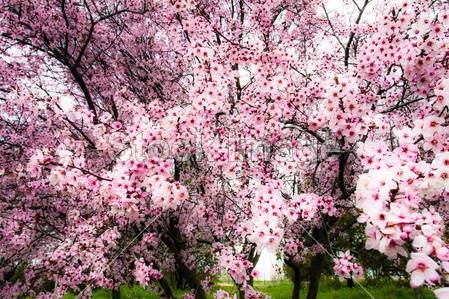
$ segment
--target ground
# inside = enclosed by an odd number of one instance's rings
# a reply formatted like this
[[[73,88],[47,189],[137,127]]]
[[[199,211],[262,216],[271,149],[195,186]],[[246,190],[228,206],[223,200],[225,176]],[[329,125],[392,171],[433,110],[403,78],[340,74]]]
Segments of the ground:
[[[382,299],[406,299],[415,298],[414,290],[401,284],[391,282],[375,286],[369,286],[368,284],[358,285],[351,289],[346,287],[327,282],[321,282],[319,292],[318,299],[362,299],[369,298]],[[262,291],[273,299],[291,299],[292,283],[288,281],[283,281],[263,282],[255,282],[255,289]],[[139,286],[122,286],[121,291],[122,299],[155,299],[160,297],[157,294],[151,293]],[[93,299],[107,299],[111,298],[111,292],[106,290],[95,290]],[[217,287],[225,290],[234,293],[235,289],[232,284],[224,283],[218,283]],[[431,299],[435,298],[430,290],[425,289],[424,294],[426,299]],[[301,291],[301,298],[305,298],[307,290],[304,287]],[[176,290],[176,295],[180,297],[186,291]],[[73,295],[67,295],[64,299],[71,299],[76,297]],[[213,298],[212,293],[208,297]]]

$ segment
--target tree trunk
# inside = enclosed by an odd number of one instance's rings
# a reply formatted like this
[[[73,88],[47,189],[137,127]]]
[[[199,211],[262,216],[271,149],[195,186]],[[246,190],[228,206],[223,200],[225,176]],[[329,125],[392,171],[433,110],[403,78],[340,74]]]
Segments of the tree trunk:
[[[116,287],[118,288],[112,289],[112,299],[119,299],[121,298],[120,287]]]
[[[419,288],[414,288],[415,298],[418,299],[423,299],[425,298],[424,295],[422,287],[417,287]]]
[[[323,253],[319,253],[312,257],[311,264],[310,274],[309,279],[309,287],[307,295],[307,299],[316,299],[318,294],[319,282],[324,264],[324,259],[325,257]]]
[[[294,271],[293,284],[294,285],[292,294],[291,298],[294,299],[300,299],[301,279],[301,269],[300,264],[287,258],[284,259],[285,264],[291,268]]]
[[[178,259],[176,259],[180,267],[181,273],[181,274],[186,280],[190,287],[195,290],[195,299],[206,299],[206,291],[205,293],[203,286],[202,288],[201,282],[198,278],[195,272],[188,269],[181,260],[177,258]]]
[[[293,267],[294,273],[294,282],[293,280],[294,286],[292,294],[292,299],[300,299],[301,278],[301,276],[300,267],[296,265]]]
[[[179,268],[179,273],[182,278],[186,281],[190,288],[194,289],[195,293],[195,299],[206,299],[206,293],[202,285],[197,272],[195,269],[189,269],[185,264],[181,255],[182,250],[185,248],[185,244],[182,241],[183,239],[178,227],[179,220],[176,216],[171,216],[169,222],[168,227],[170,234],[162,234],[162,240],[168,248],[174,255],[175,261]],[[179,165],[175,160],[175,168],[175,172],[179,171]],[[179,179],[179,173],[175,175]]]
[[[172,290],[168,282],[165,278],[166,277],[161,277],[163,278],[159,279],[159,283],[163,291],[165,296],[164,298],[170,299],[174,299],[176,298],[173,294]]]
[[[238,287],[238,298],[241,299],[245,299],[245,292],[242,290],[241,289],[242,286],[240,285],[236,287]]]
[[[179,273],[180,277],[186,281],[190,288],[195,289],[195,299],[206,299],[206,293],[201,283],[201,280],[199,279],[195,270],[191,270],[185,265],[181,256],[179,250],[174,243],[169,237],[162,237],[163,241],[175,256],[175,261],[179,268]]]
[[[260,256],[260,255],[257,251],[257,246],[254,244],[253,244],[248,255],[248,262],[249,260],[252,264],[252,267],[247,270],[249,272],[250,272],[248,284],[252,287],[254,282],[254,278],[251,274],[252,270],[255,268],[259,260]]]
[[[174,274],[176,282],[176,289],[181,290],[179,289],[184,289],[183,278],[180,272],[179,266],[176,263],[175,267],[175,271]]]
[[[352,277],[349,278],[345,280],[347,280],[347,287],[349,288],[353,288],[354,286],[354,281]]]

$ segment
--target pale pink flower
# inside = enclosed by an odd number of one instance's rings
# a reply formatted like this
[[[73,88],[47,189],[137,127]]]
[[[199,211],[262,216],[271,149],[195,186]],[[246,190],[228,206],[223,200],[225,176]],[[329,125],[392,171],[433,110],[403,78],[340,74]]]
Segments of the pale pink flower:
[[[406,266],[406,271],[411,273],[411,286],[415,288],[421,286],[425,282],[430,283],[428,284],[432,285],[440,281],[440,277],[436,270],[439,268],[438,264],[432,259],[427,255],[423,253],[411,253],[411,260],[409,260]]]
[[[434,290],[434,292],[437,298],[440,299],[448,299],[449,297],[449,287],[444,287],[446,288],[442,288]]]
[[[436,253],[438,258],[443,261],[449,261],[449,248],[447,247],[441,247],[436,249]]]
[[[442,243],[442,240],[438,237],[434,235],[428,236],[420,235],[416,237],[415,237],[412,244],[415,248],[419,249],[422,252],[428,255],[429,255],[433,252],[434,248],[436,248],[441,247]]]

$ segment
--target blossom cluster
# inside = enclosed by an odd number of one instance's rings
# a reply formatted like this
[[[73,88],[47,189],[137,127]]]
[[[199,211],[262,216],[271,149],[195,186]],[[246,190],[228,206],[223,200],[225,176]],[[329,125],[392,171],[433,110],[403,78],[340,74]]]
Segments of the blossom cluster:
[[[246,285],[246,283],[249,279],[249,275],[255,276],[257,272],[248,273],[247,270],[253,266],[251,262],[247,261],[243,256],[237,256],[233,255],[231,250],[227,249],[222,249],[220,253],[219,263],[227,272],[238,285]]]
[[[351,278],[362,278],[364,274],[363,268],[361,264],[354,262],[354,258],[349,251],[344,252],[339,252],[337,258],[334,258],[334,265],[333,269],[335,274],[340,277],[348,279]]]
[[[136,260],[135,265],[136,269],[135,267],[134,275],[136,279],[136,281],[142,285],[147,285],[151,281],[161,279],[162,275],[159,271],[154,269],[151,264],[147,265],[141,257],[140,259]]]
[[[386,146],[378,143],[376,147],[380,150],[369,152],[378,154],[370,155],[364,155],[365,159],[370,159],[379,163],[365,174],[361,174],[357,187],[357,207],[363,212],[358,221],[367,222],[366,231],[367,235],[366,248],[379,250],[393,260],[400,256],[409,257],[408,244],[412,245],[411,258],[407,265],[407,271],[411,273],[411,285],[416,288],[425,282],[430,285],[438,284],[448,272],[448,245],[444,240],[444,221],[434,207],[427,208],[419,208],[426,203],[434,201],[447,192],[446,188],[449,157],[447,153],[437,153],[431,164],[424,161],[419,163],[415,162],[417,150],[413,150],[414,146],[407,144],[397,148],[394,152],[390,152]],[[379,160],[375,155],[382,155],[383,160]],[[407,155],[399,154],[405,151]],[[397,161],[401,161],[399,165]]]

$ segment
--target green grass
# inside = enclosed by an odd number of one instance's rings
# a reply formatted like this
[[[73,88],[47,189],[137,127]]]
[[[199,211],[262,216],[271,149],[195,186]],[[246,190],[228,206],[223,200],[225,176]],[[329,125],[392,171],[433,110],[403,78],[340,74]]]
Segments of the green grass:
[[[373,286],[365,285],[362,287],[358,285],[351,289],[332,282],[324,281],[320,283],[318,299],[368,299],[371,297],[366,293],[368,292],[376,299],[406,299],[415,298],[415,294],[413,289],[401,285],[393,282],[385,283],[381,286]],[[263,292],[267,295],[274,299],[290,299],[293,286],[290,281],[265,282],[257,281],[254,286],[258,290]],[[139,286],[121,286],[121,295],[122,299],[155,299],[160,298],[158,294],[152,293]],[[111,298],[111,292],[107,290],[94,290],[93,299],[107,299]],[[232,294],[237,290],[234,285],[227,283],[222,283],[218,282],[214,290],[221,289],[225,290]],[[426,299],[431,299],[435,298],[430,290],[425,289],[424,294]],[[307,289],[302,287],[301,292],[301,299],[306,297]],[[175,295],[180,298],[185,292],[181,290],[175,290]],[[73,299],[76,297],[68,293],[63,299]],[[213,298],[213,291],[207,298]]]
[[[357,285],[351,289],[344,286],[336,286],[327,282],[323,281],[320,285],[318,296],[318,299],[353,299],[370,298],[369,293],[376,299],[407,299],[414,298],[415,296],[414,290],[408,287],[401,286],[391,283],[381,286],[363,286]],[[281,282],[255,282],[255,288],[260,291],[261,291],[275,299],[290,299],[293,286],[289,281],[283,281]],[[435,298],[430,290],[424,290],[425,299]],[[301,288],[301,298],[306,298],[307,290],[306,288]]]

